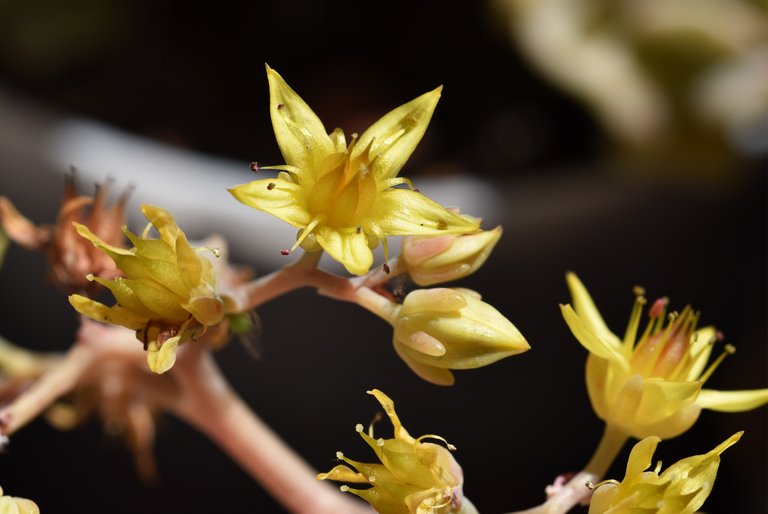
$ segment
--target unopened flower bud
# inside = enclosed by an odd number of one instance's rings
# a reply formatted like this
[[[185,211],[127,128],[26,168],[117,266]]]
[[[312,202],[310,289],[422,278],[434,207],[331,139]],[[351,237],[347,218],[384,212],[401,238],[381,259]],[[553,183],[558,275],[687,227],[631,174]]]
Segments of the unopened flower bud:
[[[0,514],[39,514],[40,511],[37,505],[31,500],[16,497],[4,496],[2,488],[0,488]]]
[[[404,238],[403,243],[401,257],[410,276],[416,284],[423,286],[460,279],[473,273],[484,263],[500,238],[503,229],[499,226],[492,230],[462,235],[446,235],[435,237],[412,236]]]
[[[437,288],[412,291],[405,299],[394,325],[394,348],[413,371],[426,380],[441,385],[451,385],[454,380],[450,369],[470,369],[482,367],[509,356],[528,350],[530,346],[515,326],[494,308],[481,300],[479,294],[471,290],[458,288]]]

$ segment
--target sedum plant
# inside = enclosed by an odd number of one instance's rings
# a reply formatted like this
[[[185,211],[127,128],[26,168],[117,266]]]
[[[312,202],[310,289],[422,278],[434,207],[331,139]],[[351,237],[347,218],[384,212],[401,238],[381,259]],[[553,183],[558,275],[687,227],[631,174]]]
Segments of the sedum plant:
[[[394,428],[393,438],[380,437],[358,425],[356,430],[376,455],[377,463],[352,460],[340,451],[330,471],[318,474],[260,420],[231,387],[210,354],[236,335],[246,335],[258,325],[253,310],[293,290],[308,287],[333,300],[352,303],[372,313],[392,328],[393,349],[416,375],[434,384],[448,386],[455,382],[454,371],[481,368],[531,349],[528,340],[507,317],[471,289],[443,286],[480,270],[501,237],[503,229],[481,230],[481,220],[436,203],[399,175],[426,130],[441,93],[440,87],[390,111],[359,136],[346,137],[340,128],[328,133],[319,118],[275,70],[267,67],[272,124],[285,164],[253,169],[269,176],[229,189],[240,203],[273,215],[299,230],[294,245],[284,255],[301,248],[301,256],[283,268],[255,279],[249,269],[229,264],[225,239],[215,235],[199,243],[190,242],[168,209],[145,204],[141,211],[150,223],[139,236],[122,225],[126,197],[108,208],[101,188],[94,197],[77,196],[69,181],[57,225],[37,226],[21,215],[8,198],[0,197],[0,224],[8,238],[27,248],[48,251],[51,277],[71,295],[68,300],[81,317],[77,335],[66,353],[38,354],[0,338],[0,438],[4,441],[42,413],[57,427],[70,428],[97,411],[110,432],[122,435],[136,456],[137,471],[146,479],[157,474],[152,452],[156,417],[170,412],[200,430],[257,480],[288,512],[365,514],[372,508],[384,514],[475,514],[477,510],[464,494],[464,484],[483,477],[465,475],[446,439],[436,435],[411,436],[395,411],[393,400],[376,388],[372,391]],[[596,415],[606,422],[606,431],[592,459],[579,472],[557,477],[543,504],[521,512],[559,514],[591,501],[590,513],[693,512],[702,506],[713,485],[721,453],[741,437],[739,432],[707,454],[682,460],[664,470],[647,471],[657,442],[691,430],[702,408],[739,412],[768,403],[768,390],[719,392],[702,387],[731,348],[708,365],[717,332],[711,327],[697,328],[699,315],[689,308],[666,317],[666,300],[652,303],[646,330],[638,332],[646,297],[638,291],[627,331],[622,339],[609,330],[582,283],[571,272],[566,276],[574,304],[560,307],[573,336],[588,350],[586,385]],[[642,439],[631,452],[624,481],[601,481],[629,437]],[[37,513],[34,502],[0,495],[0,513]],[[351,276],[332,273],[318,266],[324,252],[340,263]],[[388,237],[405,235],[400,255],[389,256]],[[102,286],[112,293],[115,305],[107,305],[93,298]],[[385,261],[375,267],[373,250],[382,245]],[[341,493],[328,485],[327,480],[346,482]]]

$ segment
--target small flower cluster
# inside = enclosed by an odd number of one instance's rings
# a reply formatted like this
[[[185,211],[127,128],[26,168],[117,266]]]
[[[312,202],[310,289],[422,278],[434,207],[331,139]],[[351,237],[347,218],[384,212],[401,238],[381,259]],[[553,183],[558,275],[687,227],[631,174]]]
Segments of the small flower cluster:
[[[453,385],[453,371],[479,368],[531,349],[527,340],[509,320],[474,291],[465,288],[429,287],[466,277],[484,265],[503,232],[501,228],[480,230],[481,221],[436,203],[413,188],[410,180],[397,176],[423,136],[441,94],[439,87],[387,113],[360,136],[353,134],[349,141],[339,128],[328,134],[319,118],[279,74],[267,66],[272,123],[285,164],[265,168],[280,174],[229,189],[239,202],[271,214],[299,229],[292,251],[300,246],[305,252],[300,261],[258,281],[208,258],[221,252],[205,246],[194,248],[167,209],[144,204],[141,209],[149,224],[140,236],[122,226],[125,197],[108,209],[101,190],[93,200],[77,196],[68,184],[57,227],[36,227],[20,215],[8,200],[0,196],[0,221],[11,238],[30,248],[50,248],[52,274],[60,286],[77,292],[68,301],[83,316],[112,326],[108,335],[102,324],[86,320],[81,325],[80,336],[111,337],[118,331],[143,343],[148,367],[158,375],[172,369],[181,346],[201,339],[209,347],[218,347],[233,333],[251,331],[257,323],[252,308],[295,287],[314,286],[320,293],[365,307],[392,324],[394,349],[411,370],[432,384]],[[606,423],[606,436],[584,472],[602,476],[630,436],[641,440],[631,452],[623,481],[599,482],[591,498],[589,514],[692,514],[702,506],[713,487],[721,453],[740,439],[740,431],[706,454],[682,459],[662,472],[660,464],[648,472],[658,442],[681,434],[693,426],[703,408],[728,412],[750,410],[768,403],[768,389],[724,392],[702,387],[725,357],[735,350],[730,344],[712,364],[708,364],[719,333],[712,327],[698,328],[699,314],[689,307],[667,314],[667,299],[651,303],[646,328],[639,330],[647,300],[639,288],[624,337],[616,336],[607,326],[584,285],[573,272],[566,276],[573,304],[561,305],[562,316],[576,339],[588,350],[585,381],[594,412]],[[413,438],[401,423],[391,398],[376,389],[367,391],[379,401],[395,430],[392,438],[375,437],[373,422],[366,433],[360,424],[355,429],[375,453],[379,463],[364,463],[336,454],[341,463],[316,478],[360,485],[340,488],[363,499],[382,514],[477,514],[475,506],[463,495],[464,472],[451,453],[456,449],[437,434]],[[131,434],[144,462],[151,446],[152,402],[145,400],[138,416],[129,412],[127,403],[135,403],[130,390],[136,375],[132,360],[90,373],[92,380],[113,385],[97,392],[107,403],[118,396],[124,405],[105,410],[133,422]],[[45,373],[36,356],[18,352],[0,340],[6,362],[26,362],[17,373],[19,380]],[[0,488],[0,514],[34,514],[40,512],[32,501],[3,496]],[[340,277],[316,268],[322,250],[342,264],[353,277]],[[590,493],[569,488],[569,500],[547,502],[545,511],[559,514]],[[109,307],[87,296],[98,285],[109,289],[117,303]],[[389,260],[387,237],[404,236],[401,254]],[[373,271],[373,250],[382,244],[386,262]],[[390,291],[396,277],[410,278],[409,290]],[[158,381],[170,378],[147,373],[139,350],[135,350],[144,375]],[[218,399],[232,399],[219,382],[214,383]],[[71,424],[59,410],[61,425]],[[123,233],[133,247],[123,247]],[[81,207],[93,203],[88,216]]]

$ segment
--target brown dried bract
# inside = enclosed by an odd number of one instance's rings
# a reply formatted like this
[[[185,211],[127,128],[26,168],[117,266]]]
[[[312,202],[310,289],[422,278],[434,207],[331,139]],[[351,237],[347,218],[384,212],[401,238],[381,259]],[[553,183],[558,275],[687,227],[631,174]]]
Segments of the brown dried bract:
[[[111,206],[107,204],[108,187],[97,184],[94,196],[77,196],[73,172],[66,176],[66,183],[56,224],[37,226],[18,212],[8,198],[0,196],[0,224],[11,240],[27,249],[46,251],[49,264],[49,277],[54,284],[65,292],[83,292],[92,294],[99,284],[87,280],[86,275],[90,273],[105,278],[110,278],[119,274],[112,260],[76,232],[72,222],[77,222],[87,226],[91,231],[108,244],[123,248],[124,236],[121,228],[125,223],[125,207],[130,191],[126,190]]]

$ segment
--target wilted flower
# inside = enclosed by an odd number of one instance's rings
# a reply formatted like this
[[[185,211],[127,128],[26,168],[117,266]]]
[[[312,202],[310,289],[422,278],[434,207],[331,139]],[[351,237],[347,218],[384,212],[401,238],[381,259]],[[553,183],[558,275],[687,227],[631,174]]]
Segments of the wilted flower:
[[[409,275],[416,284],[424,286],[460,279],[473,273],[485,262],[501,236],[503,229],[499,226],[492,230],[461,235],[425,236],[409,236],[403,239],[402,248],[400,258],[404,263]]]
[[[494,308],[481,300],[479,294],[471,290],[459,288],[433,288],[413,291],[407,295],[399,309],[394,326],[394,346],[397,353],[414,372],[426,380],[439,385],[450,385],[455,381],[450,369],[472,369],[488,365],[501,359],[527,350],[531,347],[515,326]]]
[[[382,514],[470,514],[478,512],[462,493],[463,471],[448,450],[456,450],[441,437],[434,435],[426,435],[413,439],[402,425],[395,411],[393,401],[379,390],[367,391],[379,401],[394,427],[394,439],[376,438],[373,433],[373,423],[369,428],[369,433],[364,433],[362,425],[357,425],[356,430],[376,454],[381,464],[371,464],[359,462],[347,458],[339,451],[336,457],[346,463],[336,466],[328,472],[319,474],[318,478],[358,484],[371,485],[369,489],[354,489],[342,485],[342,491],[353,493],[369,502],[376,511]],[[431,442],[424,442],[428,438],[445,443],[448,448]]]
[[[369,270],[373,261],[372,249],[382,242],[386,251],[386,237],[396,235],[431,235],[468,233],[477,230],[478,224],[451,212],[414,190],[393,187],[410,181],[397,175],[424,134],[440,95],[440,87],[386,114],[359,137],[354,133],[348,146],[343,130],[337,128],[328,136],[322,123],[306,103],[288,86],[277,72],[267,67],[270,92],[270,108],[274,132],[286,164],[269,168],[282,170],[278,178],[258,180],[233,188],[229,191],[241,202],[253,208],[267,212],[300,229],[294,248],[300,244],[307,250],[325,250],[351,273],[361,275]]]
[[[216,293],[214,272],[210,261],[199,256],[168,211],[144,204],[141,210],[160,235],[159,239],[147,238],[148,228],[142,238],[125,229],[125,233],[135,247],[127,250],[110,245],[97,237],[85,226],[77,224],[77,231],[110,257],[124,273],[125,277],[118,277],[111,281],[89,275],[89,279],[97,281],[109,289],[117,301],[117,305],[110,307],[80,295],[70,295],[70,303],[82,314],[96,320],[124,326],[136,330],[137,338],[144,343],[150,368],[157,373],[164,373],[174,364],[178,347],[181,343],[201,335],[209,327],[222,321],[224,314],[224,300]]]
[[[651,436],[646,438],[637,443],[632,450],[627,464],[625,476],[621,482],[611,480],[598,484],[590,502],[589,514],[692,514],[702,506],[712,490],[719,465],[721,453],[739,440],[743,432],[738,432],[706,454],[686,458],[675,463],[660,474],[661,461],[653,471],[645,471],[651,466],[653,455],[660,438]]]
[[[110,258],[90,244],[76,233],[73,223],[81,223],[87,225],[97,237],[112,246],[123,246],[123,233],[121,229],[125,219],[124,210],[128,194],[124,193],[114,204],[107,206],[108,187],[97,186],[94,196],[77,196],[73,175],[69,174],[66,181],[63,197],[56,224],[37,226],[19,213],[8,198],[0,196],[0,223],[13,241],[27,249],[42,249],[47,253],[51,281],[64,291],[93,291],[95,283],[85,279],[88,272],[107,278],[114,277],[118,271]]]
[[[32,501],[27,499],[15,497],[4,496],[2,488],[0,486],[0,514],[39,514],[40,511],[37,505]]]
[[[734,351],[732,346],[726,345],[724,353],[706,368],[717,334],[713,327],[697,329],[698,315],[688,306],[679,314],[673,313],[666,317],[666,298],[655,302],[649,312],[650,320],[645,330],[636,342],[642,310],[646,302],[641,290],[636,290],[636,300],[623,341],[608,329],[584,286],[574,273],[568,273],[567,278],[574,305],[561,306],[564,318],[575,337],[590,353],[587,361],[586,378],[590,400],[597,415],[609,425],[627,435],[640,439],[650,435],[667,438],[681,434],[694,424],[702,408],[724,411],[745,411],[768,403],[768,389],[724,392],[702,389],[703,385],[726,355]]]

